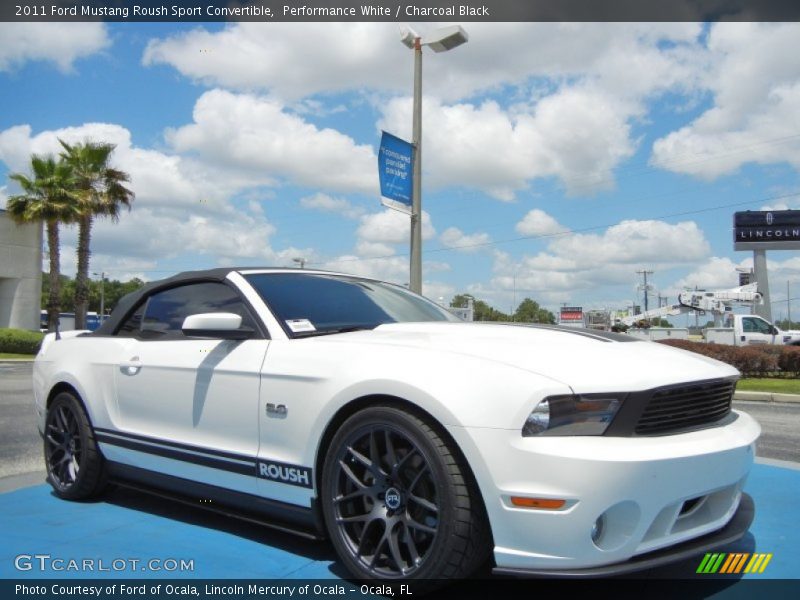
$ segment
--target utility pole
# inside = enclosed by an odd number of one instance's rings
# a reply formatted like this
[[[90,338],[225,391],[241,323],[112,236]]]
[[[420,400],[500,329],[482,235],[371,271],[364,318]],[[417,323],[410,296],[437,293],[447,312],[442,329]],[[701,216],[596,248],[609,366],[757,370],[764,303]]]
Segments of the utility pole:
[[[654,272],[649,270],[644,269],[635,272],[643,276],[644,303],[644,312],[648,312],[648,289],[647,276],[653,274]]]
[[[792,328],[791,323],[791,304],[790,287],[790,283],[787,279],[787,319],[789,322],[788,328],[790,329]]]

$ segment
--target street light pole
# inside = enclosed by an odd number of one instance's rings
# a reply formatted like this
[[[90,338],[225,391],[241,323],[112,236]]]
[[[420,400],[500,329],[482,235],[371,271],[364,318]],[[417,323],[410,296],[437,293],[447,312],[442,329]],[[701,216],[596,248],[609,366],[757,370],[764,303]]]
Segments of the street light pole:
[[[101,282],[101,288],[100,292],[101,296],[100,301],[100,322],[102,325],[104,313],[104,290],[105,272],[100,272]],[[97,277],[98,273],[92,273]]]
[[[410,219],[410,267],[409,290],[422,294],[422,205],[421,182],[422,130],[422,46],[427,46],[437,53],[450,50],[468,41],[468,34],[459,26],[451,26],[438,29],[423,37],[409,28],[401,28],[401,42],[414,51],[414,79],[412,129],[412,145],[414,149],[412,183],[412,203]]]
[[[422,145],[422,39],[417,36],[414,41],[414,79],[412,133],[412,142],[414,149],[414,157],[412,174],[412,205],[410,237],[410,288],[412,292],[422,294],[422,250],[421,221],[422,216],[421,205],[421,167]]]

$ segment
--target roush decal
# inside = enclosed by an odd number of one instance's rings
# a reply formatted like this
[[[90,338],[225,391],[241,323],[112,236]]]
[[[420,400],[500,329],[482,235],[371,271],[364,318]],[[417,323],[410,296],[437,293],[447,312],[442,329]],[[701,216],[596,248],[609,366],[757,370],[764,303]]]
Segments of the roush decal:
[[[272,461],[258,461],[257,468],[258,476],[268,480],[306,488],[313,488],[312,469],[298,465],[294,465]]]

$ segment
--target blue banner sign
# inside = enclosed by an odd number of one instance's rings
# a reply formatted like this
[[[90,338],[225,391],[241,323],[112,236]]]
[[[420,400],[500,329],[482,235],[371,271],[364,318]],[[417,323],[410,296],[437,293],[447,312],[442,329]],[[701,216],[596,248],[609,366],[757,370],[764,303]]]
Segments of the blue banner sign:
[[[412,210],[413,151],[412,144],[384,131],[382,135],[378,158],[379,178],[383,205],[410,214]]]

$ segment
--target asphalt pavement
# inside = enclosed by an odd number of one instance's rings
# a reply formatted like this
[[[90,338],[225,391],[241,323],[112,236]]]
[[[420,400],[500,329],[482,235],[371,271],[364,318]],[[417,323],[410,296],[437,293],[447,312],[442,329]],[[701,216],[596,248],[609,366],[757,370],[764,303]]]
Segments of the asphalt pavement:
[[[44,473],[42,458],[42,443],[38,432],[33,404],[32,383],[32,362],[0,362],[0,478],[26,473],[39,472]]]

